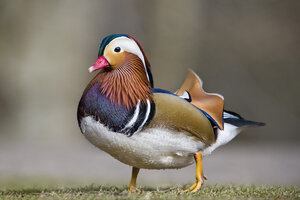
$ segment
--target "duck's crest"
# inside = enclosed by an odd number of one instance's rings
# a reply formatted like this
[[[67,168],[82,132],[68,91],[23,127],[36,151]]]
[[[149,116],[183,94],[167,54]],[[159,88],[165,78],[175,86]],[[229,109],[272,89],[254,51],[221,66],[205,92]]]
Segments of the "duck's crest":
[[[105,47],[114,39],[120,37],[128,37],[128,35],[126,34],[111,34],[113,35],[106,36],[102,41],[99,48],[98,57],[102,56],[104,52]]]
[[[190,96],[191,104],[201,109],[211,116],[216,122],[221,130],[223,130],[223,116],[224,100],[223,96],[215,93],[208,93],[204,91],[202,82],[200,78],[191,70],[189,70],[189,71],[184,82],[180,88],[176,93],[177,95],[182,96],[187,91]]]

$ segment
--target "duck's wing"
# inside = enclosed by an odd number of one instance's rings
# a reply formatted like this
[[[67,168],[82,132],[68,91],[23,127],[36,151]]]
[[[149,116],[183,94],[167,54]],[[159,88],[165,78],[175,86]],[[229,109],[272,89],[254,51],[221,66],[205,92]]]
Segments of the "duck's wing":
[[[215,142],[214,132],[210,123],[206,116],[199,110],[188,102],[181,98],[173,94],[157,92],[153,94],[153,100],[155,104],[155,113],[153,118],[147,128],[156,127],[164,127],[174,132],[175,135],[178,132],[186,134],[195,136],[195,139],[198,139],[206,145],[210,145]]]
[[[222,130],[223,130],[223,116],[224,100],[223,96],[215,93],[208,93],[204,91],[202,82],[200,78],[191,70],[189,70],[189,71],[184,82],[180,88],[176,93],[179,96],[181,96],[190,102],[190,103],[199,108],[208,114],[216,123],[218,127]]]

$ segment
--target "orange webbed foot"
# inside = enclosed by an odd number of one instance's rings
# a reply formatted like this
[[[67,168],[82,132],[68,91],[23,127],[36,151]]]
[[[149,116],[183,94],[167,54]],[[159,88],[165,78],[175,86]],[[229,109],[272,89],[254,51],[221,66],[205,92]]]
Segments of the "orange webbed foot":
[[[183,191],[184,192],[197,192],[201,187],[201,186],[204,182],[204,180],[207,180],[207,177],[203,175],[202,160],[202,154],[203,153],[199,152],[198,153],[194,155],[194,156],[196,163],[196,182],[189,188]]]

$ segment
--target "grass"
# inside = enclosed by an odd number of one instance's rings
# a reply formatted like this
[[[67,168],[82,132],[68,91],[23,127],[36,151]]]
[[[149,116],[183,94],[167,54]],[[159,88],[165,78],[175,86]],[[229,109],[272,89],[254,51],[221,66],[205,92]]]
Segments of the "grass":
[[[184,193],[181,191],[189,186],[185,185],[183,188],[179,186],[175,187],[161,187],[155,188],[147,187],[141,188],[143,192],[130,194],[127,190],[127,186],[120,187],[110,186],[103,186],[89,185],[89,186],[73,188],[36,188],[22,189],[6,189],[0,191],[0,199],[64,199],[68,200],[75,199],[101,199],[105,200],[123,199],[186,199],[200,199],[204,200],[223,199],[251,199],[255,200],[268,199],[300,199],[299,187],[285,187],[255,186],[215,185],[204,185],[199,192],[191,194],[192,193]]]

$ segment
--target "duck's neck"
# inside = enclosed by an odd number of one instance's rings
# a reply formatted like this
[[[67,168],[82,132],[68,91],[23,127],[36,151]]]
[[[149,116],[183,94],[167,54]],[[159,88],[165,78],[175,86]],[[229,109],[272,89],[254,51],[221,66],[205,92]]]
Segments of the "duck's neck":
[[[100,92],[108,98],[112,102],[118,105],[122,105],[129,109],[136,105],[139,100],[146,104],[146,99],[152,101],[152,92],[150,91],[151,85],[147,78],[147,76],[141,60],[134,56],[130,56],[122,65],[113,70],[100,73],[94,78],[100,82],[101,82]]]

